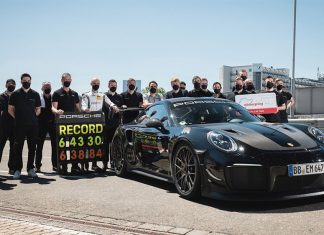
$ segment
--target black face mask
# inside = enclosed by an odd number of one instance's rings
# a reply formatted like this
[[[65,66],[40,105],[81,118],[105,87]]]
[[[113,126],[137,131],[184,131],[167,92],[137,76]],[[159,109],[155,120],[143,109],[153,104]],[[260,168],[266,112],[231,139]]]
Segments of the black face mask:
[[[51,89],[47,88],[49,89],[44,89],[44,93],[46,94],[50,94],[51,93]]]
[[[283,86],[284,85],[277,85],[276,89],[279,91],[282,90]]]
[[[178,85],[174,85],[172,86],[173,90],[178,90],[179,88],[179,86]]]
[[[63,87],[69,87],[71,83],[70,81],[64,81],[63,85],[65,86]]]
[[[202,84],[201,87],[203,89],[207,89],[207,84]]]
[[[217,94],[221,93],[220,92],[220,89],[214,89],[214,93]]]
[[[99,85],[92,85],[92,90],[97,91],[99,89]]]
[[[13,92],[15,90],[15,86],[13,85],[9,85],[7,88],[7,89],[9,92]]]
[[[243,80],[244,82],[247,78],[247,76],[241,76],[241,77]]]
[[[150,93],[152,93],[152,94],[156,93],[157,89],[153,87],[151,88],[150,89]]]
[[[135,85],[131,84],[128,86],[129,90],[134,90],[135,89]]]
[[[197,89],[201,88],[200,87],[200,83],[199,82],[195,82],[194,84],[194,88]]]
[[[243,87],[243,85],[237,84],[235,86],[236,91],[237,90],[241,90]]]
[[[110,90],[111,92],[115,92],[117,88],[115,87],[111,87]]]
[[[25,81],[21,83],[23,84],[22,85],[24,89],[29,89],[31,84],[31,83]]]
[[[271,82],[267,82],[266,87],[269,89],[273,88],[274,84]]]
[[[255,90],[254,85],[253,84],[249,84],[246,86],[246,90],[249,91]]]

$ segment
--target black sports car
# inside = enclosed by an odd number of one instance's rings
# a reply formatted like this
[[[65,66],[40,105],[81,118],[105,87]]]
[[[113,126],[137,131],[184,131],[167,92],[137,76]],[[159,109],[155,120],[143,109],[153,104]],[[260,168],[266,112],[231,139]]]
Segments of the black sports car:
[[[185,198],[191,198],[201,195],[214,198],[229,200],[279,200],[319,195],[324,194],[324,134],[317,128],[299,124],[274,124],[262,122],[241,106],[229,100],[210,98],[179,98],[161,101],[143,110],[132,123],[122,125],[118,128],[112,141],[111,154],[117,176],[124,176],[130,171],[174,183],[178,193]]]

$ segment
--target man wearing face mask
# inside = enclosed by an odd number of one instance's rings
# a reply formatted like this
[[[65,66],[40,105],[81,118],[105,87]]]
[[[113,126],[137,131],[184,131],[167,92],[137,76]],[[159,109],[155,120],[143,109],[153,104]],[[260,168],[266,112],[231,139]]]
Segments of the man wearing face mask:
[[[8,113],[8,106],[9,98],[12,93],[15,89],[16,85],[15,80],[9,78],[6,82],[6,91],[4,92],[0,95],[0,99],[2,99],[3,111],[1,115],[1,119],[2,127],[0,131],[1,132],[0,137],[1,135],[0,142],[0,162],[1,160],[4,148],[6,144],[7,140],[9,140],[10,147],[9,150],[9,158],[8,162],[9,174],[13,175],[14,173],[14,120],[12,116]]]
[[[213,88],[214,92],[213,97],[217,98],[226,99],[226,98],[222,92],[221,94],[221,90],[222,88],[221,83],[217,82],[213,83]]]
[[[201,88],[204,93],[204,97],[209,97],[213,96],[213,92],[209,91],[207,87],[208,87],[208,79],[206,78],[202,78],[201,81]]]
[[[194,76],[192,80],[193,86],[194,84],[194,89],[190,91],[189,92],[188,96],[191,97],[205,97],[205,93],[201,88],[201,78],[198,76]]]
[[[266,92],[272,92],[276,94],[277,105],[278,107],[278,111],[277,113],[269,114],[265,114],[261,115],[264,116],[266,120],[266,122],[276,123],[280,123],[281,122],[280,113],[279,115],[280,110],[286,110],[286,101],[284,97],[285,96],[283,96],[275,90],[274,89],[274,79],[271,77],[273,76],[269,76],[265,78],[266,90]]]
[[[106,153],[109,154],[110,144],[114,135],[115,132],[120,123],[120,119],[118,114],[109,109],[105,106],[104,105],[103,110],[105,114],[106,132],[106,136],[107,144]],[[110,79],[108,83],[108,87],[109,91],[104,94],[120,109],[123,105],[123,99],[121,95],[116,92],[117,90],[117,81],[113,79]],[[104,161],[106,162],[103,162],[103,170],[109,169],[108,168],[108,161]],[[113,164],[114,163],[110,162],[112,168],[113,168]]]
[[[28,73],[21,74],[21,79],[22,87],[12,93],[9,99],[9,103],[8,110],[9,114],[15,119],[14,123],[15,126],[14,131],[15,135],[14,152],[14,168],[15,172],[13,178],[14,179],[20,179],[22,167],[23,167],[22,154],[25,138],[27,138],[28,150],[28,155],[27,168],[28,176],[34,178],[38,177],[34,170],[34,165],[36,145],[37,140],[38,136],[38,121],[37,117],[40,113],[41,109],[40,110],[41,103],[40,98],[40,94],[30,88],[31,82],[31,77]]]
[[[252,80],[250,79],[246,79],[245,81],[245,85],[246,91],[250,94],[256,94],[254,85]]]
[[[35,164],[36,168],[36,172],[41,172],[43,147],[47,134],[49,134],[51,142],[51,159],[52,167],[56,169],[57,165],[55,139],[55,134],[54,115],[51,109],[52,108],[51,83],[49,82],[43,82],[41,90],[42,90],[41,101],[41,112],[39,116],[38,115],[39,131],[36,152]]]
[[[118,108],[105,94],[98,91],[100,86],[100,79],[95,77],[94,79],[93,77],[90,84],[92,88],[91,92],[87,92],[82,95],[82,101],[81,110],[88,113],[90,112],[99,111],[103,111],[103,107],[107,107],[117,113],[119,110]],[[100,171],[101,170],[98,166],[96,161],[92,161],[92,170],[96,171]],[[83,167],[83,169],[85,165],[86,170],[88,170],[89,165],[87,162]]]
[[[172,90],[167,92],[165,95],[165,99],[177,98],[181,97],[185,97],[185,96],[181,89],[180,88],[180,82],[179,78],[175,77],[171,79],[171,84]]]
[[[149,84],[149,93],[143,95],[143,107],[145,108],[152,104],[162,100],[163,99],[162,95],[157,93],[158,86],[157,82],[153,81],[152,80]]]
[[[186,88],[186,83],[183,81],[181,81],[180,84],[180,89],[184,96],[185,97],[189,96],[188,95],[188,90]]]
[[[59,115],[64,113],[65,112],[80,112],[80,102],[78,93],[69,88],[72,81],[71,76],[69,73],[63,73],[61,78],[62,88],[59,89],[54,92],[52,98],[52,111],[55,115]],[[79,174],[81,171],[77,163],[72,163],[71,173]],[[63,163],[62,168],[62,174],[67,174],[67,165]],[[52,168],[55,172],[58,169],[55,167]]]
[[[288,117],[287,110],[295,104],[294,98],[293,97],[291,93],[287,91],[283,90],[284,86],[284,83],[282,79],[279,78],[275,80],[276,86],[276,91],[284,97],[286,101],[286,110],[281,110],[279,111],[282,124],[283,123],[288,123]]]
[[[123,98],[123,108],[137,108],[142,107],[143,103],[143,97],[141,93],[135,91],[136,85],[136,80],[132,78],[130,78],[127,83],[128,85],[128,90],[125,92],[121,93],[121,95]],[[140,111],[126,111],[124,115],[124,120],[123,118],[124,123],[128,123],[132,121],[138,116],[139,112]]]

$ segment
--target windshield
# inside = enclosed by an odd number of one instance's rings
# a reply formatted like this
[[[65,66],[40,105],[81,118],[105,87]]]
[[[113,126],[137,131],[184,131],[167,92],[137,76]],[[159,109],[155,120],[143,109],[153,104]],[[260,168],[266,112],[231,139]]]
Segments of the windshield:
[[[235,103],[214,101],[210,100],[204,101],[196,101],[173,103],[171,111],[171,117],[176,125],[181,125],[204,124],[216,123],[239,122],[256,122],[260,120],[251,114],[243,107]]]

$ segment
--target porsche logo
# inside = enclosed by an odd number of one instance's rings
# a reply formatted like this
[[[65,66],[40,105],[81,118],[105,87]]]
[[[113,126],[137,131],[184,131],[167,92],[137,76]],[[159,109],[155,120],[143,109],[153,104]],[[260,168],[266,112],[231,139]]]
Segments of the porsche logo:
[[[288,142],[287,145],[290,147],[294,147],[294,145],[293,144]]]

